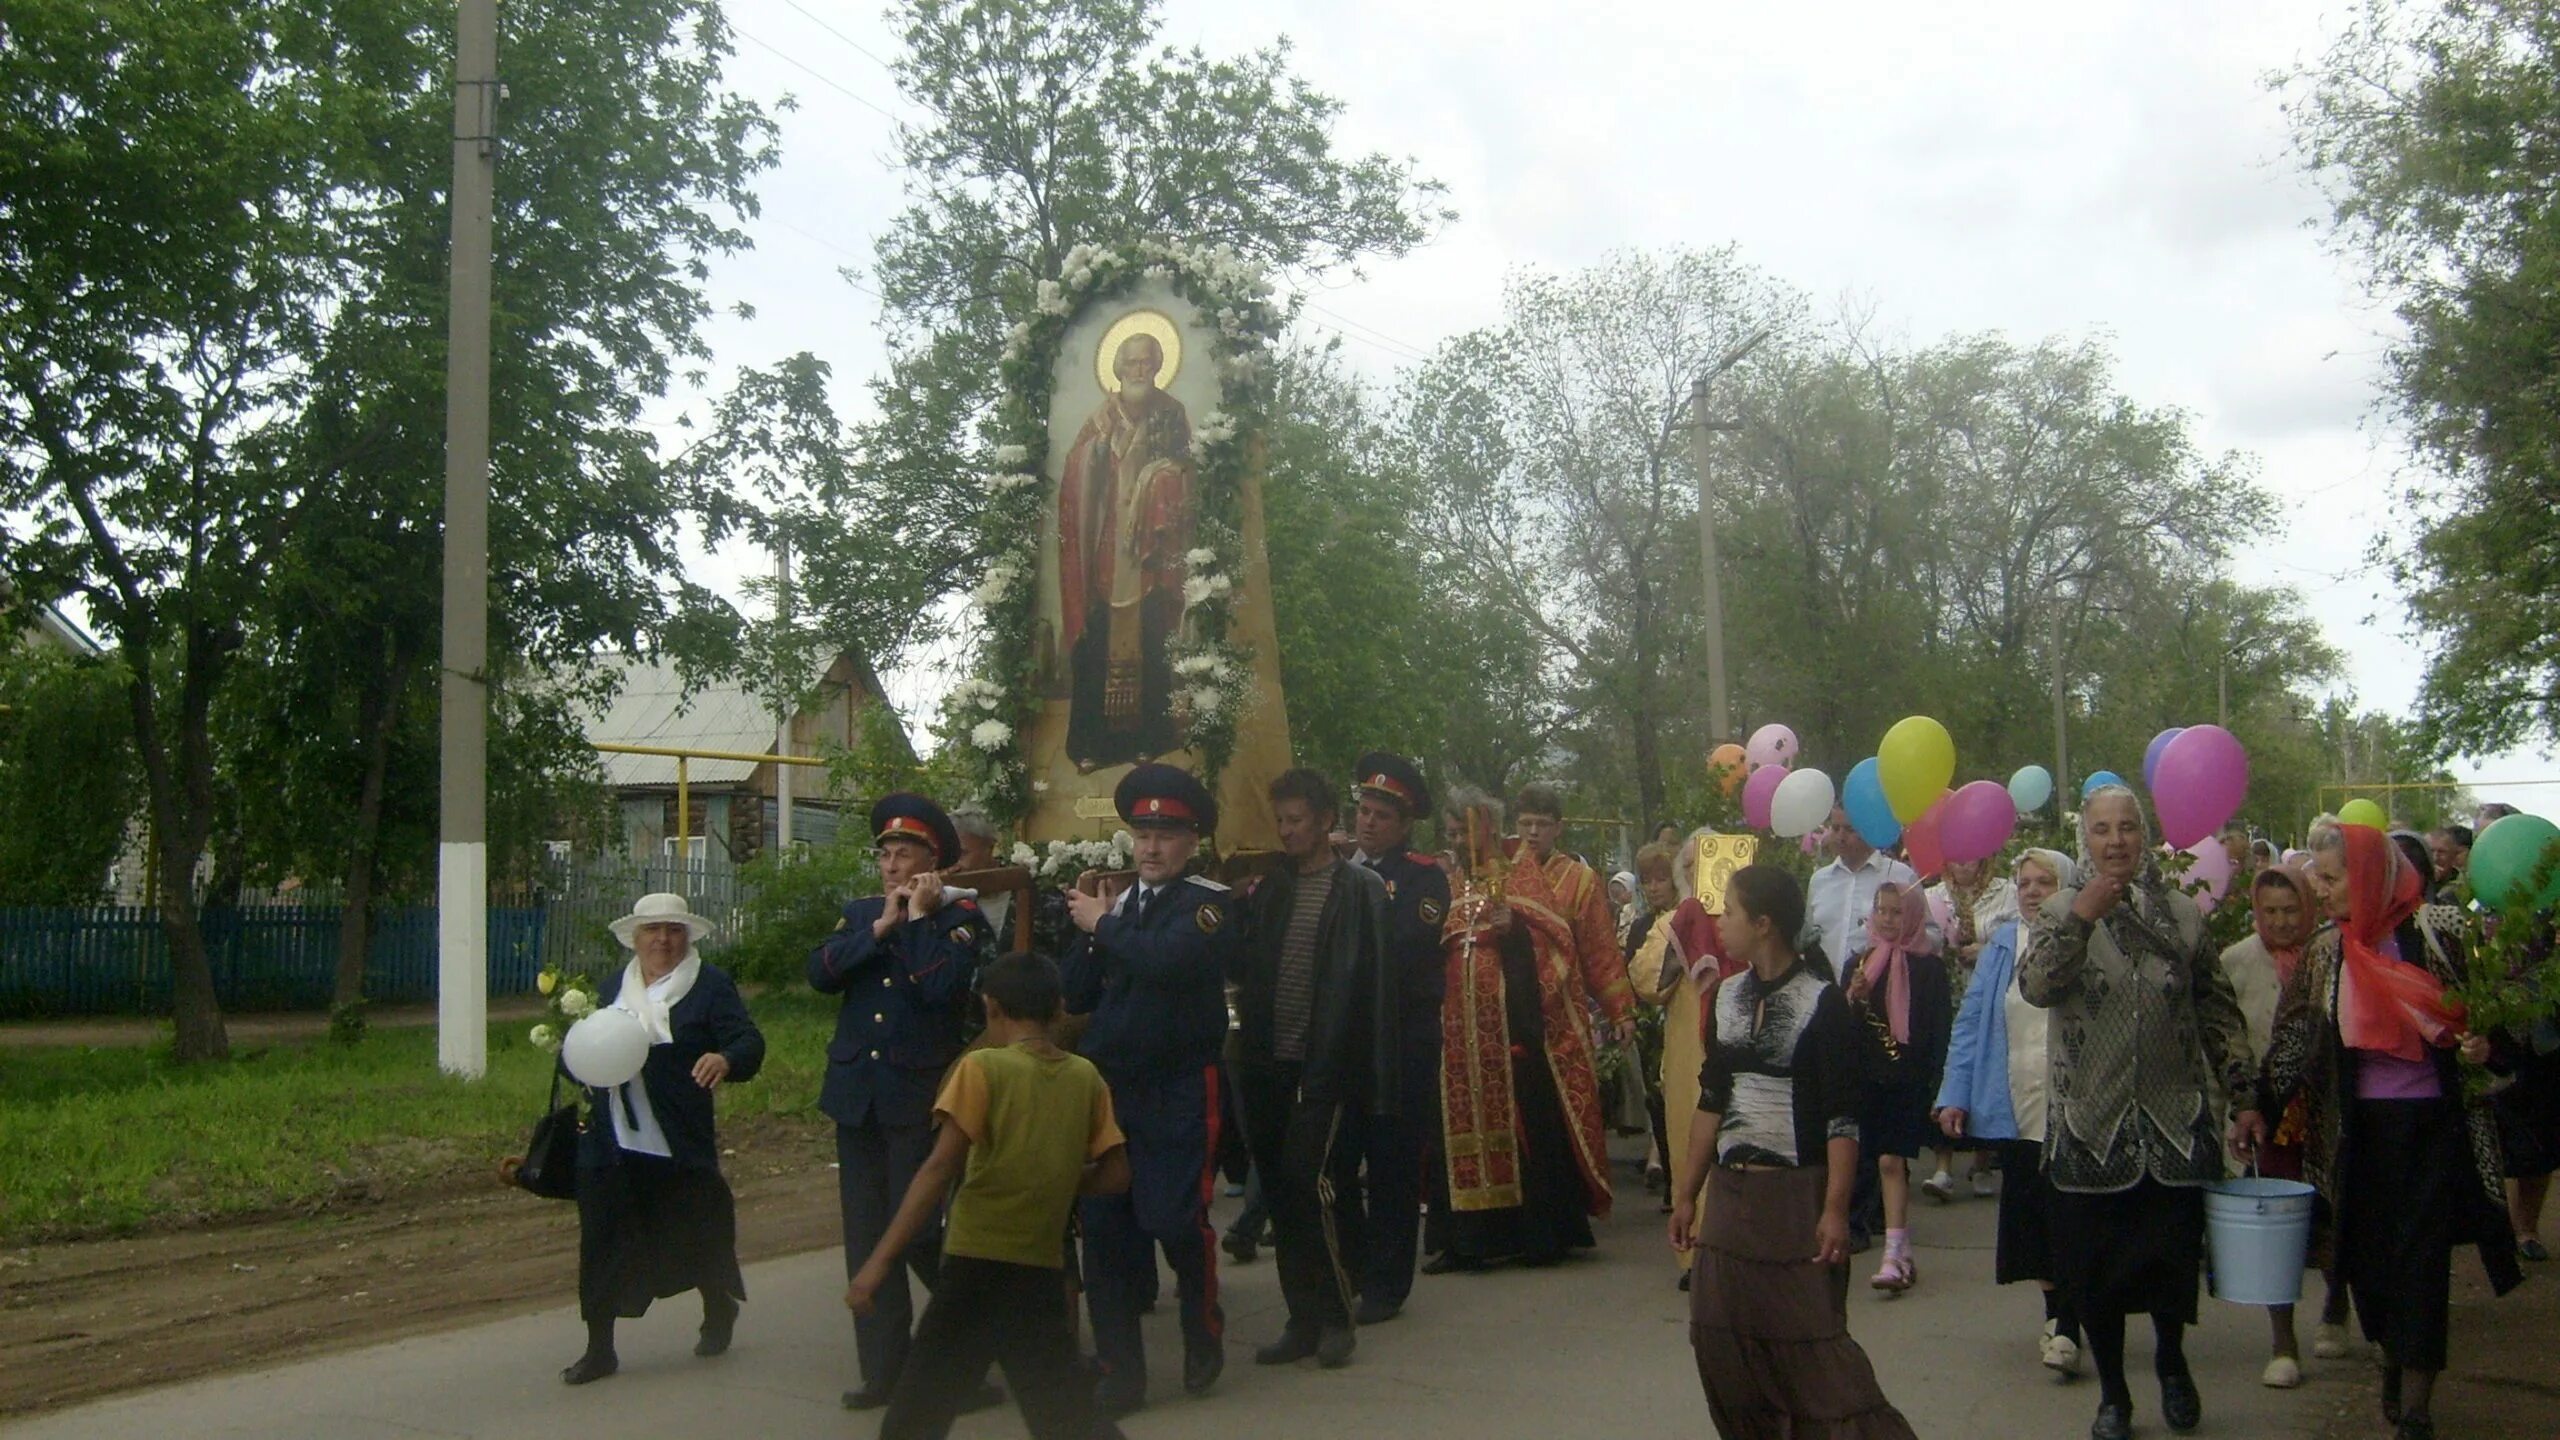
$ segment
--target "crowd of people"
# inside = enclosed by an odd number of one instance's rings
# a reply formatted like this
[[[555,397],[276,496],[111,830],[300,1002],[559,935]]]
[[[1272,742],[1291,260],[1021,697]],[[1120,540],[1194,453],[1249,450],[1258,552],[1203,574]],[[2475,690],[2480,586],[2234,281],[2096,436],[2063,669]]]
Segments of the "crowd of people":
[[[2201,1423],[2204,1396],[2183,1352],[2205,1272],[2205,1187],[2241,1166],[2309,1183],[2320,1199],[2311,1260],[2328,1281],[2313,1355],[2345,1355],[2349,1310],[2384,1358],[2384,1413],[2399,1440],[2427,1440],[2446,1341],[2452,1251],[2473,1244],[2501,1294],[2542,1251],[2534,1233],[2559,1142],[2553,1034],[2472,1034],[2444,995],[2464,974],[2461,918],[2448,904],[2471,833],[2391,834],[2323,818],[2294,853],[2236,833],[2225,846],[2262,863],[2234,891],[2251,933],[2225,948],[2167,869],[2138,795],[2113,784],[2085,797],[2074,855],[2042,847],[1924,877],[1834,814],[1810,881],[1754,859],[1749,839],[1667,827],[1610,880],[1561,848],[1565,806],[1552,786],[1434,798],[1413,762],[1373,752],[1347,789],[1302,768],[1270,785],[1280,849],[1231,888],[1199,863],[1219,807],[1187,771],[1142,763],[1117,788],[1134,871],[1083,877],[1054,904],[1066,945],[1004,956],[984,898],[945,879],[993,848],[922,795],[887,796],[870,814],[882,893],[853,900],[808,960],[808,983],[843,1000],[820,1101],[836,1132],[859,1409],[883,1409],[883,1437],[940,1436],[960,1412],[1002,1402],[997,1367],[1036,1437],[1110,1435],[1151,1397],[1141,1320],[1172,1271],[1185,1393],[1212,1391],[1228,1354],[1210,1207],[1221,1173],[1245,1186],[1247,1215],[1224,1239],[1231,1261],[1273,1248],[1287,1319],[1252,1360],[1339,1368],[1410,1300],[1416,1275],[1552,1266],[1589,1247],[1612,1205],[1610,1056],[1632,1054],[1700,1384],[1722,1436],[1909,1436],[1847,1324],[1851,1256],[1880,1248],[1868,1288],[1890,1299],[1918,1287],[1914,1202],[1998,1196],[1994,1280],[2039,1291],[2038,1360],[2064,1379],[2096,1370],[2095,1440],[2131,1435],[2137,1402],[2124,1357],[2130,1317],[2149,1317],[2159,1416],[2179,1434]],[[580,1155],[581,1301],[590,1343],[562,1378],[579,1385],[614,1373],[613,1322],[690,1288],[703,1296],[702,1355],[725,1351],[744,1298],[709,1094],[756,1073],[764,1045],[734,984],[693,949],[706,928],[678,896],[646,896],[616,929],[634,959],[603,1001],[641,1014],[655,1044],[639,1078],[591,1097]],[[2271,1309],[2267,1386],[2303,1382],[2290,1306]],[[1411,848],[1423,819],[1439,820],[1440,852]],[[2467,1071],[2500,1076],[2487,1101]]]

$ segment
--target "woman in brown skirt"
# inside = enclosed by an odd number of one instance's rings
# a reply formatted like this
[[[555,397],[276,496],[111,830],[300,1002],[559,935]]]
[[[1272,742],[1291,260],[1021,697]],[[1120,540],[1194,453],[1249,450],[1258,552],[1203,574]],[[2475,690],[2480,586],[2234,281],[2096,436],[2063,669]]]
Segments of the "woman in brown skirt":
[[[1718,986],[1698,1108],[1674,1192],[1670,1240],[1681,1253],[1693,1252],[1691,1342],[1713,1422],[1724,1440],[1908,1440],[1915,1432],[1882,1394],[1867,1356],[1846,1331],[1848,1208],[1857,1162],[1858,1032],[1845,999],[1816,958],[1796,954],[1806,903],[1797,880],[1776,867],[1753,865],[1734,874],[1718,931],[1728,953],[1749,966]],[[1706,1187],[1702,1210],[1688,1199]]]

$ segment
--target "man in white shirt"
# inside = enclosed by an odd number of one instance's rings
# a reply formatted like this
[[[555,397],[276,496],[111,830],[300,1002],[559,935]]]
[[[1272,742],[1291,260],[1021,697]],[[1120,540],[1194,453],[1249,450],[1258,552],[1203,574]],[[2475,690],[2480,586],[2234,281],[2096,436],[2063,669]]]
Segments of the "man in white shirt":
[[[1881,854],[1855,831],[1842,809],[1834,807],[1827,830],[1835,859],[1812,876],[1808,888],[1808,919],[1819,928],[1821,947],[1838,979],[1845,983],[1844,968],[1849,958],[1865,948],[1867,918],[1877,892],[1887,882],[1908,886],[1917,884],[1917,876],[1910,866]]]

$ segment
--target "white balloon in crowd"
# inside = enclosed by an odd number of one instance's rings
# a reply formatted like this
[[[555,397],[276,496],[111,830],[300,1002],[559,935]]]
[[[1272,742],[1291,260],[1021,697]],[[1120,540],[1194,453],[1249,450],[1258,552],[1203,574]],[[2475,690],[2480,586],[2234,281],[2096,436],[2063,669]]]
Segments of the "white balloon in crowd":
[[[572,1077],[591,1087],[609,1088],[626,1083],[639,1074],[651,1045],[649,1035],[639,1019],[626,1010],[607,1008],[586,1016],[570,1028],[562,1044],[562,1060]]]

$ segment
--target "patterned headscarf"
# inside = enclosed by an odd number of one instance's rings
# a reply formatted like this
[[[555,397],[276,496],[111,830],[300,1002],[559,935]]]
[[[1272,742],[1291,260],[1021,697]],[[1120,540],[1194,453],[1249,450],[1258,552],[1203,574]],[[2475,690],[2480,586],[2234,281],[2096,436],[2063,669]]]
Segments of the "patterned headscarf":
[[[2152,831],[2148,814],[2137,793],[2122,783],[2099,786],[2085,798],[2079,821],[2080,865],[2084,880],[2096,873],[2090,837],[2090,818],[2099,800],[2120,796],[2132,807],[2142,833],[2140,843],[2141,865],[2127,887],[2126,900],[2100,921],[2114,939],[2120,951],[2129,956],[2138,949],[2152,952],[2175,968],[2190,959],[2177,937],[2168,881],[2151,846]]]

